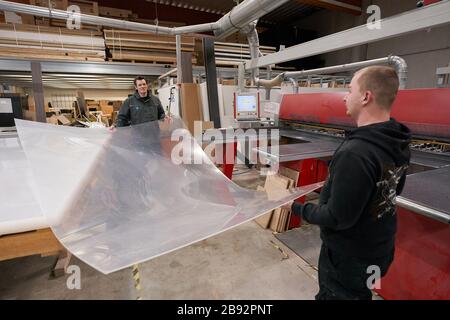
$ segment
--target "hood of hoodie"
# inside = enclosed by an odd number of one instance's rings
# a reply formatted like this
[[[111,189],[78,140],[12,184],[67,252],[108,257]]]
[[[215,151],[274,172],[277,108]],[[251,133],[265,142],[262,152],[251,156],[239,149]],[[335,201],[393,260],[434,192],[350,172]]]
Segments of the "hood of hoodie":
[[[392,117],[389,121],[363,126],[350,131],[347,137],[349,140],[356,139],[362,140],[371,143],[389,154],[394,160],[397,166],[405,162],[409,163],[410,153],[409,145],[411,140],[411,133],[408,127],[396,121]]]

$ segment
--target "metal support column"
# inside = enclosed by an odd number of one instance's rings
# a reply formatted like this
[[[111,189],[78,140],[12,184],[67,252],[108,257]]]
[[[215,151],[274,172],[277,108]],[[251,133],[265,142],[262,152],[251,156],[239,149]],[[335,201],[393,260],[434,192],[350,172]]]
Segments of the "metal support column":
[[[207,38],[203,38],[203,47],[205,63],[206,79],[208,101],[210,120],[214,122],[215,128],[221,128],[220,117],[219,102],[217,86],[217,77],[215,60],[214,47],[214,40]]]
[[[36,121],[41,122],[46,122],[46,116],[44,102],[44,91],[42,79],[42,73],[41,66],[40,62],[31,61],[32,82],[32,86],[34,99],[35,103]]]
[[[176,56],[177,74],[177,82],[178,84],[182,83],[182,78],[181,63],[182,65],[181,58],[181,35],[176,35]]]

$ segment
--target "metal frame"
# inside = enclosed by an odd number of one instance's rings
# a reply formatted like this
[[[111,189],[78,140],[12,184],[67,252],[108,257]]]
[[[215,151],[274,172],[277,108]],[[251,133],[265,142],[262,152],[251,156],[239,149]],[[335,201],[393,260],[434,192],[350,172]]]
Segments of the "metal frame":
[[[49,60],[41,61],[42,72],[61,73],[92,74],[123,75],[133,75],[137,74],[158,76],[167,72],[170,68],[159,65],[153,65],[137,63],[130,64],[111,62],[76,62]],[[0,70],[13,71],[31,71],[31,64],[30,60],[18,59],[0,59]]]

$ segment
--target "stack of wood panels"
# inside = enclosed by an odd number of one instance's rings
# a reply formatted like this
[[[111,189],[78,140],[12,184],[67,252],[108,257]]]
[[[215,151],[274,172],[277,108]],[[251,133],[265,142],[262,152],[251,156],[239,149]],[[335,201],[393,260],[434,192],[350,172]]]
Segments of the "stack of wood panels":
[[[113,18],[120,19],[128,20],[129,18],[134,17],[133,13],[131,10],[127,10],[114,8],[108,7],[100,6],[98,7],[99,11],[99,15],[103,17]]]
[[[268,194],[269,198],[273,197],[275,199],[279,197],[283,194],[283,190],[295,187],[299,176],[299,172],[281,166],[278,174],[267,176],[264,188],[258,185],[258,191],[264,191]],[[291,218],[291,211],[281,208],[277,208],[255,219],[255,220],[261,227],[270,229],[275,232],[283,232],[288,230]]]
[[[215,49],[216,65],[223,66],[231,66],[238,65],[243,60],[247,60],[251,59],[249,44],[233,43],[219,42],[215,42]],[[260,46],[260,50],[263,55],[270,54],[276,52],[276,48],[267,46]]]
[[[98,3],[94,1],[80,0],[52,0],[50,1],[52,9],[57,9],[66,11],[69,6],[74,5],[78,6],[80,9],[80,13],[95,16],[99,16],[99,10]],[[52,26],[57,27],[66,28],[67,21],[59,19],[52,19],[41,17],[35,17],[35,25],[46,26]],[[81,30],[100,31],[102,27],[95,25],[83,24],[81,19]],[[30,0],[31,4],[39,6],[48,7],[48,0]]]
[[[75,60],[94,61],[104,61],[105,57],[105,45],[100,33],[78,30],[71,30],[63,28],[45,27],[29,25],[22,25],[0,24],[0,56],[5,57],[17,57],[28,58],[51,59]]]
[[[150,34],[146,32],[117,30],[108,30],[104,29],[105,44],[109,51],[110,55],[109,60],[114,61],[151,62],[155,63],[176,64],[176,43],[175,36],[161,35]],[[181,36],[181,50],[184,52],[194,52],[195,39],[191,36]],[[196,58],[193,56],[193,63],[196,64]]]

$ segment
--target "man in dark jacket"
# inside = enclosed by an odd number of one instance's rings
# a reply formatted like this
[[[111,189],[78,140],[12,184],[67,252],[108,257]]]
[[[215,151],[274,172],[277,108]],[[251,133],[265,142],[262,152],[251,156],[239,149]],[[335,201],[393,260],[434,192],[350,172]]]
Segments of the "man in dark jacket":
[[[344,141],[335,153],[329,167],[329,175],[320,196],[319,205],[292,203],[292,211],[308,222],[320,226],[322,243],[319,261],[319,292],[315,299],[372,299],[371,289],[373,275],[384,276],[393,260],[396,229],[396,196],[402,191],[410,158],[410,130],[390,117],[390,111],[397,94],[399,83],[397,74],[393,68],[375,66],[363,69],[355,74],[345,98],[347,113],[357,122],[357,128],[348,133]]]
[[[151,121],[161,120],[165,118],[164,110],[159,99],[151,94],[148,90],[147,80],[143,77],[139,76],[134,79],[134,84],[136,90],[134,94],[125,100],[118,114],[116,125],[117,127],[121,127],[138,124]]]

